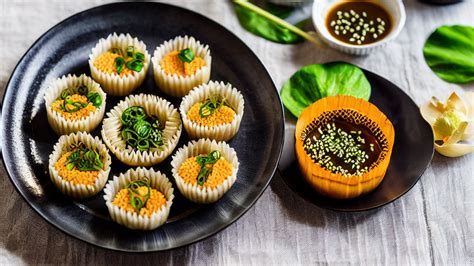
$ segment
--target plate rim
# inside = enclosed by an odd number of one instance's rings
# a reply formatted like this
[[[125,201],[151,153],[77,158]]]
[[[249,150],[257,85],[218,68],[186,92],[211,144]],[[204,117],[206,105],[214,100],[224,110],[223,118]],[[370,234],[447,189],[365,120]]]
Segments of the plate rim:
[[[152,250],[133,250],[107,246],[96,243],[71,233],[67,231],[53,221],[41,211],[31,202],[27,199],[26,194],[20,191],[16,180],[12,175],[13,170],[10,165],[6,162],[4,149],[5,143],[0,140],[0,154],[2,158],[2,163],[9,179],[15,189],[31,209],[54,228],[84,243],[106,250],[110,250],[134,254],[160,252],[182,248],[186,247],[211,237],[224,230],[238,220],[250,210],[260,198],[266,190],[278,170],[278,166],[280,161],[283,150],[285,133],[285,124],[284,107],[280,97],[279,92],[266,66],[249,46],[233,32],[218,22],[202,14],[187,8],[162,2],[114,2],[106,4],[94,6],[73,14],[57,23],[42,34],[31,44],[15,65],[6,84],[0,105],[0,135],[3,139],[5,129],[5,112],[7,108],[4,104],[8,96],[9,103],[11,100],[10,91],[15,88],[10,88],[13,78],[17,73],[18,68],[25,58],[32,50],[44,37],[57,28],[61,27],[62,24],[86,13],[94,10],[110,6],[123,6],[139,4],[140,5],[158,5],[184,10],[211,22],[239,40],[258,61],[262,66],[269,79],[273,85],[274,92],[278,101],[281,112],[279,113],[281,123],[280,132],[281,136],[275,164],[268,179],[263,185],[261,189],[246,209],[227,222],[227,224],[206,234],[184,244],[178,246]],[[11,157],[6,160],[14,161]]]
[[[361,213],[373,211],[383,207],[394,202],[399,199],[411,190],[419,181],[430,165],[434,155],[435,150],[434,147],[434,142],[431,142],[431,153],[429,156],[430,159],[421,172],[416,178],[416,181],[412,185],[408,187],[401,193],[388,201],[366,208],[357,208],[353,209],[341,208],[336,208],[315,203],[310,199],[306,197],[301,196],[301,194],[295,191],[292,187],[288,185],[283,173],[286,169],[280,169],[278,166],[277,173],[284,183],[293,193],[307,202],[319,208],[325,209],[340,213]],[[413,99],[403,90],[399,86],[393,82],[378,74],[365,68],[355,65],[361,69],[364,73],[364,74],[368,73],[377,77],[377,78],[394,85],[394,87],[410,100],[411,104],[415,106],[419,107]],[[430,128],[432,128],[427,121],[423,119],[423,123]],[[302,179],[303,182],[306,182],[299,173],[298,178]],[[434,134],[432,130],[430,130],[431,136],[434,137]],[[313,192],[318,194],[322,197],[325,197],[317,192],[313,190]],[[331,61],[325,63],[338,62],[342,62],[340,61]],[[290,165],[296,163],[296,158]],[[290,112],[284,107],[286,111]],[[368,101],[370,102],[370,97]],[[370,194],[371,192],[367,193]]]

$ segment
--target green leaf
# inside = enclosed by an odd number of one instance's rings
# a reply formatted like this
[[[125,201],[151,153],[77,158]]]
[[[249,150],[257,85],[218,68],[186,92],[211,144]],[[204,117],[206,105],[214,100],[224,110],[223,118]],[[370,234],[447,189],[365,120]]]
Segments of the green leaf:
[[[289,6],[284,6],[278,5],[271,3],[266,3],[266,7],[267,11],[274,15],[284,19],[290,16],[291,14],[295,9],[295,7]]]
[[[245,29],[254,34],[261,37],[274,42],[288,44],[303,42],[305,40],[300,36],[270,20],[262,16],[251,10],[242,7],[237,5],[234,5],[236,13],[240,23]]]
[[[315,64],[306,66],[297,71],[283,86],[281,92],[281,97],[284,105],[292,114],[298,117],[305,108],[314,102],[320,99],[328,96],[343,95],[348,95],[368,100],[371,93],[371,86],[361,69],[351,64],[340,62],[334,62],[323,64]]]
[[[470,26],[455,25],[451,26],[443,26],[436,29],[428,38],[423,49],[424,56],[427,64],[437,76],[446,81],[452,83],[466,83],[474,80],[474,28]]]

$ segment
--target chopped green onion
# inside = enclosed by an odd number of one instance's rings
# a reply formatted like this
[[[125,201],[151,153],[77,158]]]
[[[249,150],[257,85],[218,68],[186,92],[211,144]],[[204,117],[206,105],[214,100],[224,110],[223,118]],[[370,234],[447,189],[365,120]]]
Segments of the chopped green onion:
[[[130,198],[130,202],[133,208],[139,211],[141,208],[146,207],[146,204],[149,199],[151,195],[151,188],[150,181],[147,177],[143,180],[139,180],[131,182],[126,186],[124,187],[128,190]],[[147,189],[147,194],[143,195],[137,190],[141,187],[146,187]]]
[[[212,172],[213,165],[221,158],[221,153],[217,150],[215,150],[211,152],[207,156],[203,155],[200,155],[196,156],[196,161],[201,167],[200,171],[197,177],[197,181],[198,185],[203,186],[205,182],[206,182],[208,177]]]
[[[164,144],[163,135],[163,129],[158,119],[147,116],[144,109],[139,106],[133,106],[128,108],[122,113],[121,118],[122,127],[121,130],[121,136],[128,145],[140,151],[144,151],[148,150],[152,147],[159,148]]]
[[[225,104],[225,100],[221,99],[219,99],[219,96],[212,96],[208,98],[204,101],[204,103],[200,106],[199,110],[199,114],[201,118],[206,117],[211,115],[216,112],[219,108]]]
[[[88,102],[93,103],[91,104],[97,108],[99,108],[100,107],[102,103],[102,99],[99,93],[95,92],[90,92],[87,94],[87,98]]]
[[[135,59],[134,60],[128,61],[126,64],[126,66],[127,68],[136,72],[140,72],[143,67],[143,65],[142,61]]]
[[[115,58],[115,67],[118,74],[120,74],[123,68],[125,61],[122,57],[119,57]]]
[[[182,62],[186,62],[189,63],[193,61],[195,56],[193,51],[189,48],[187,48],[182,50],[181,50],[178,55],[178,57]]]
[[[104,165],[100,158],[100,155],[95,151],[86,147],[82,142],[75,146],[76,150],[72,154],[68,156],[66,164],[66,168],[71,171],[74,167],[81,171],[91,171],[98,170],[102,169]]]

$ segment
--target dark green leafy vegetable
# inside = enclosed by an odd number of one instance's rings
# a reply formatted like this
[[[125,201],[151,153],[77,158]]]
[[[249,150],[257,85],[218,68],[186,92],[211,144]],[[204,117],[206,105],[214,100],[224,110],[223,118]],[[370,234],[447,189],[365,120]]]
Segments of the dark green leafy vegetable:
[[[131,182],[126,186],[124,187],[128,190],[130,198],[130,202],[133,208],[139,211],[141,208],[146,207],[146,204],[150,197],[151,193],[151,188],[150,181],[147,177],[143,180],[139,180]],[[147,193],[145,194],[141,193],[139,190],[140,187],[146,187],[147,189]]]
[[[267,2],[269,3],[266,3],[265,9],[272,14],[282,19],[284,19],[290,16],[295,9],[295,7],[289,6],[284,6],[278,5],[271,3]]]
[[[254,34],[274,42],[287,44],[298,43],[305,41],[302,37],[266,18],[250,10],[248,10],[240,6],[235,5],[235,10],[240,23],[245,29]]]
[[[104,165],[100,158],[100,155],[95,151],[86,147],[83,143],[79,143],[73,147],[75,150],[72,154],[68,156],[66,163],[66,168],[71,171],[74,167],[81,171],[97,171],[103,168]]]
[[[193,61],[195,56],[193,51],[189,48],[187,48],[182,50],[181,50],[178,55],[178,57],[182,62],[186,62],[189,63]]]
[[[474,80],[474,27],[458,25],[454,25],[452,26],[443,26],[436,29],[428,38],[423,49],[424,56],[427,64],[435,73],[439,77],[447,82],[456,83],[466,83]]]
[[[133,106],[128,108],[122,113],[121,118],[122,127],[121,132],[122,137],[128,145],[141,151],[146,151],[153,147],[158,148],[164,144],[163,135],[163,129],[158,119],[147,116],[144,109],[139,106]]]
[[[320,99],[328,96],[343,95],[348,95],[368,100],[371,93],[371,86],[361,69],[351,64],[340,62],[332,62],[334,63],[316,64],[306,66],[297,71],[283,86],[281,92],[281,98],[286,108],[294,115],[298,117],[305,108],[314,102]]]
[[[208,177],[212,172],[213,165],[221,158],[221,154],[218,150],[214,150],[207,155],[200,155],[196,156],[196,160],[197,162],[201,167],[201,169],[198,175],[197,180],[198,185],[202,186],[206,182]]]
[[[303,41],[305,39],[321,46],[320,42],[317,38],[301,29],[302,25],[306,24],[307,19],[297,23],[297,25],[293,25],[277,16],[285,17],[288,12],[277,12],[273,11],[276,15],[273,14],[257,6],[246,0],[233,0],[237,16],[241,25],[250,32],[269,40],[280,43],[295,43]]]

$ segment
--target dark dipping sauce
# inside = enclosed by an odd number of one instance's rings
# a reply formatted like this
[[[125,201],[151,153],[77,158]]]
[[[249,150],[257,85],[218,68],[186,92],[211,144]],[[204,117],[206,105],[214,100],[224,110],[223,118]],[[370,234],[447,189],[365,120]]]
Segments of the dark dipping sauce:
[[[336,117],[330,125],[333,124],[336,129],[340,129],[350,135],[355,139],[359,136],[366,142],[361,144],[360,141],[356,141],[359,150],[363,151],[368,156],[363,163],[359,164],[359,169],[364,169],[366,166],[368,170],[363,172],[364,173],[371,169],[371,168],[377,161],[382,151],[380,143],[377,139],[367,127],[361,124],[357,125],[343,120]],[[358,176],[362,174],[357,174],[357,168],[352,168],[352,163],[348,163],[344,162],[344,158],[339,157],[330,151],[324,151],[329,157],[334,166],[340,166],[347,171],[346,176]],[[319,128],[315,128],[307,134],[304,143],[310,142],[314,144],[315,143],[314,138],[320,140],[322,135],[318,129]],[[320,164],[324,168],[332,172],[342,174],[337,171],[332,171],[327,167],[325,163],[321,163],[321,160],[312,157],[313,161]],[[319,127],[325,135],[328,131],[327,124],[323,126]],[[306,152],[311,156],[316,154],[305,147]],[[321,148],[316,149],[316,153],[321,152]]]
[[[381,40],[387,36],[392,28],[392,24],[390,16],[384,8],[372,2],[362,1],[352,1],[338,4],[331,8],[326,17],[326,26],[331,35],[342,42],[354,45],[363,45],[373,43]]]

